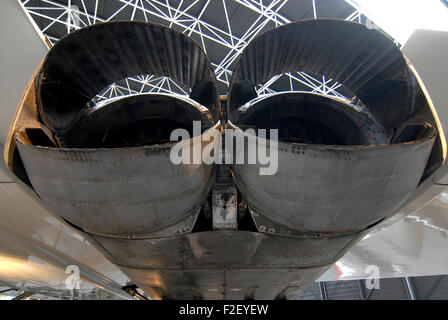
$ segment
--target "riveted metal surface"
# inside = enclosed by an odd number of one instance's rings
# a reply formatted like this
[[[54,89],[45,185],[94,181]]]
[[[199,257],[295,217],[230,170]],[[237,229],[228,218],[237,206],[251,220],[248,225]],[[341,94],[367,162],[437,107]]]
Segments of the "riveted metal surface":
[[[166,237],[143,239],[122,239],[91,235],[94,239],[108,254],[113,262],[123,266],[137,267],[153,269],[243,268],[272,268],[305,267],[317,265],[330,264],[340,252],[360,235],[353,234],[331,237],[312,238],[308,237],[291,237],[264,233],[244,231],[207,231]]]
[[[17,141],[18,148],[28,175],[35,191],[54,212],[73,224],[91,233],[128,236],[136,236],[153,232],[164,228],[176,223],[197,211],[210,189],[213,180],[214,166],[205,164],[175,165],[170,161],[170,151],[173,143],[159,145],[129,148],[89,149],[75,149],[53,148],[30,145]],[[201,135],[190,140],[191,146],[201,143]]]
[[[429,97],[422,93],[422,86],[416,79],[414,71],[409,62],[392,39],[379,30],[368,28],[362,24],[334,19],[315,19],[295,22],[270,30],[259,36],[247,45],[235,63],[228,95],[227,104],[229,119],[238,126],[244,111],[240,109],[244,104],[257,97],[254,87],[281,73],[301,71],[334,79],[348,89],[360,100],[372,119],[382,126],[385,131],[395,130],[406,121],[425,121],[436,127],[438,131],[442,131],[435,109],[431,110]],[[443,147],[446,143],[443,136],[437,135],[423,179],[425,179],[441,166],[445,157],[445,151]]]
[[[240,193],[234,200],[242,199],[256,217],[252,223],[237,223],[240,230],[191,231],[200,214],[200,209],[214,182],[215,166],[202,164],[174,165],[170,158],[172,143],[120,148],[104,139],[110,131],[132,127],[134,120],[167,118],[175,124],[197,119],[197,113],[186,114],[178,97],[139,96],[95,109],[88,103],[101,90],[114,81],[142,73],[165,75],[192,89],[193,107],[203,113],[202,107],[208,107],[217,123],[219,111],[213,70],[204,52],[186,36],[164,27],[144,23],[120,22],[97,25],[72,33],[57,44],[47,57],[36,81],[39,118],[50,128],[60,146],[77,148],[56,148],[40,145],[24,138],[29,127],[14,131],[19,153],[33,188],[52,211],[84,231],[86,237],[148,294],[161,298],[254,299],[294,298],[361,238],[372,225],[393,214],[412,192],[420,181],[437,133],[426,113],[417,111],[428,106],[419,100],[408,66],[399,49],[382,33],[348,22],[323,20],[294,23],[263,35],[248,46],[236,63],[228,103],[238,126],[258,111],[250,101],[246,110],[240,107],[254,97],[240,88],[251,87],[279,73],[299,70],[329,76],[342,83],[361,99],[363,114],[334,100],[326,114],[323,96],[311,95],[315,108],[304,111],[313,119],[336,118],[347,145],[318,145],[280,142],[273,152],[278,152],[278,172],[272,176],[260,175],[260,165],[233,165],[232,170]],[[403,133],[409,120],[410,127],[423,128],[405,142],[387,145],[399,132]],[[186,142],[196,146],[210,140],[197,137]],[[272,145],[268,140],[252,137],[262,147]],[[143,144],[148,142],[139,135],[135,142]],[[285,108],[280,115],[287,117],[291,109]],[[144,105],[152,112],[133,108]],[[235,151],[249,153],[246,146]],[[267,114],[273,114],[280,109],[271,108]],[[208,116],[207,129],[214,122]],[[114,115],[101,122],[109,112]],[[161,131],[171,127],[160,125]]]
[[[157,297],[157,292],[166,294],[165,298],[176,299],[209,299],[213,300],[248,299],[257,299],[255,300],[282,298],[284,293],[289,289],[290,294],[294,287],[299,292],[307,288],[328,266],[321,266],[313,268],[304,268],[300,269],[288,268],[264,269],[224,269],[220,270],[212,269],[177,270],[153,270],[134,268],[122,267],[123,271],[132,278],[136,280],[139,286],[147,292],[151,292]],[[293,295],[289,294],[287,298],[294,299]]]
[[[237,185],[247,197],[249,207],[254,211],[259,213],[278,223],[303,232],[329,232],[340,233],[360,230],[394,213],[416,187],[424,171],[435,137],[435,132],[420,141],[391,145],[355,146],[340,146],[314,145],[279,142],[274,152],[278,152],[278,171],[273,175],[259,175],[260,164],[241,164],[233,165],[233,171]],[[270,149],[269,140],[251,136],[258,143],[258,147]],[[248,152],[247,145],[237,152]],[[248,135],[240,130],[236,134]]]

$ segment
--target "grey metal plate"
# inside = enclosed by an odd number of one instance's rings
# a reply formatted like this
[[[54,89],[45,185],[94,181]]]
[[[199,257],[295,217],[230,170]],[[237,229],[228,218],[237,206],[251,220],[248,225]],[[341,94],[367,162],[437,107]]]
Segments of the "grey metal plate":
[[[282,297],[282,293],[287,293],[286,297],[293,300],[296,296],[292,292],[292,290],[302,290],[309,286],[315,278],[325,270],[328,266],[323,267],[299,269],[283,268],[269,270],[263,269],[214,270],[201,269],[189,270],[150,270],[131,268],[122,268],[123,271],[138,283],[144,290],[157,296],[157,292],[169,292],[166,298],[177,299],[210,299],[219,300],[223,299],[227,300],[234,299],[273,299]]]
[[[402,50],[415,68],[430,96],[440,120],[446,137],[448,134],[448,108],[447,104],[448,96],[446,89],[448,86],[448,78],[446,74],[446,69],[448,49],[448,32],[429,30],[424,30],[420,29],[415,31],[407,41]],[[448,166],[445,165],[437,171],[433,179],[437,183],[448,184]]]
[[[355,234],[330,238],[314,239],[305,239],[289,237],[246,231],[212,231],[210,232],[201,232],[154,239],[127,239],[111,238],[93,235],[94,240],[110,254],[111,260],[119,265],[125,266],[158,269],[184,269],[213,268],[217,269],[228,268],[274,268],[305,267],[324,264],[330,264],[334,261],[336,256],[359,235]]]
[[[448,274],[448,189],[444,190],[439,196],[399,221],[384,228],[378,227],[379,230],[375,230],[366,236],[341,258],[337,263],[337,270],[333,267],[319,279],[325,281],[338,279],[345,280],[365,278],[371,274],[366,272],[366,268],[371,265],[378,266],[381,278],[405,277],[436,275]]]
[[[0,17],[2,28],[0,28],[0,37],[2,40],[2,49],[0,52],[0,68],[1,72],[0,77],[1,81],[0,90],[0,144],[4,144],[6,140],[13,117],[27,84],[38,66],[47,53],[48,49],[37,31],[29,20],[25,12],[16,1],[0,1]],[[3,159],[3,152],[0,157]]]
[[[282,225],[305,232],[323,232],[340,233],[361,230],[379,221],[383,218],[392,215],[413,191],[416,187],[424,171],[435,136],[421,141],[391,145],[361,146],[333,146],[298,144],[279,142],[277,148],[270,146],[278,151],[278,171],[273,175],[259,175],[260,164],[249,164],[233,165],[235,181],[240,189],[246,196],[251,209]],[[269,141],[256,137],[258,147],[269,149]],[[244,150],[236,151],[248,154],[247,144]],[[241,135],[246,134],[240,131]]]
[[[59,149],[26,145],[18,142],[18,147],[28,175],[34,188],[39,195],[54,212],[87,232],[113,235],[136,236],[156,231],[173,224],[196,212],[211,187],[214,165],[195,164],[189,165],[174,165],[169,158],[171,145],[141,147],[120,149]]]

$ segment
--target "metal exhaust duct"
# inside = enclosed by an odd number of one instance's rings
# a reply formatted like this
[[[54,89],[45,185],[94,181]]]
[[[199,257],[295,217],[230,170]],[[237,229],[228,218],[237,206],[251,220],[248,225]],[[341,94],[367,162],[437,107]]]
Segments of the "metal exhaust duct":
[[[261,164],[233,164],[232,169],[235,182],[244,197],[259,232],[296,242],[283,252],[293,252],[304,245],[316,248],[302,258],[313,257],[307,267],[332,264],[374,226],[394,214],[422,181],[444,162],[444,139],[437,135],[437,117],[411,69],[409,63],[391,39],[378,30],[371,30],[360,24],[335,20],[319,19],[288,24],[269,31],[258,37],[245,48],[235,63],[227,103],[228,127],[237,130],[240,138],[252,139],[252,143],[278,153],[278,171],[273,175],[260,175]],[[306,92],[282,92],[258,96],[255,87],[280,74],[297,71],[325,76],[338,82],[355,95],[356,105],[347,100]],[[254,137],[254,133],[244,133],[246,128],[259,129],[278,129],[278,144],[273,145],[269,137]],[[293,297],[305,284],[290,285],[280,296]],[[323,255],[322,241],[331,248],[333,256]],[[247,143],[244,149],[236,150],[236,154],[251,152]],[[343,244],[340,237],[351,240]]]
[[[47,208],[83,233],[97,246],[96,237],[103,236],[113,244],[121,239],[153,237],[190,232],[207,197],[215,177],[215,166],[206,164],[174,165],[170,160],[170,149],[176,143],[169,140],[172,129],[183,128],[193,135],[193,121],[201,121],[201,136],[191,138],[187,143],[203,145],[202,139],[210,128],[219,129],[219,96],[216,89],[215,76],[208,58],[199,46],[185,35],[168,28],[148,23],[132,22],[114,22],[99,24],[73,32],[57,43],[50,51],[28,87],[15,118],[10,138],[8,166],[35,190]],[[96,95],[112,83],[127,77],[146,74],[165,76],[192,91],[189,97],[160,93],[130,96],[96,107],[92,102]]]
[[[5,154],[9,168],[32,187],[49,209],[79,231],[153,298],[192,299],[293,299],[377,224],[394,214],[420,183],[444,162],[445,142],[435,112],[406,59],[390,38],[380,32],[355,23],[335,20],[313,20],[289,24],[267,32],[248,44],[235,64],[225,113],[221,108],[211,63],[197,44],[186,36],[166,27],[140,22],[115,22],[99,24],[73,32],[54,46],[30,82],[13,121]],[[278,170],[274,175],[259,175],[261,164],[173,164],[169,158],[173,144],[169,138],[172,129],[181,128],[192,133],[192,121],[202,121],[201,135],[188,140],[187,144],[204,147],[210,143],[211,129],[221,130],[221,114],[227,114],[226,128],[235,129],[236,137],[248,137],[263,146],[272,146],[271,138],[249,135],[241,129],[279,129]],[[312,93],[284,92],[258,97],[254,87],[276,75],[296,71],[326,75],[343,84],[360,101],[356,106],[348,101]],[[144,74],[163,75],[192,90],[189,98],[165,93],[130,96],[95,107],[91,100],[108,85],[124,78]],[[236,153],[249,153],[247,144]]]

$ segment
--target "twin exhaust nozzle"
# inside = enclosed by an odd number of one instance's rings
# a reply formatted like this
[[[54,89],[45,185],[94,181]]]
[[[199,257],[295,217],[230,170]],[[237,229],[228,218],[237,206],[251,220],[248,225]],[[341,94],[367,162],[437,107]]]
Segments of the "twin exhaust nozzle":
[[[204,51],[190,37],[169,28],[144,22],[113,22],[97,24],[71,33],[54,45],[29,84],[10,128],[5,157],[9,168],[34,190],[47,208],[75,228],[144,290],[155,297],[184,298],[268,298],[295,297],[377,224],[393,215],[423,181],[443,164],[445,153],[436,114],[407,61],[393,41],[381,32],[356,23],[336,20],[319,19],[292,23],[266,32],[248,44],[235,62],[227,98],[220,100],[213,68]],[[355,104],[343,99],[310,92],[287,91],[258,96],[256,87],[275,76],[298,71],[334,79],[354,95]],[[95,97],[112,83],[138,75],[155,75],[167,77],[185,89],[189,96],[161,93],[130,95],[95,106]]]
[[[89,233],[113,236],[143,236],[165,228],[197,214],[215,182],[216,164],[229,164],[236,184],[251,211],[289,228],[303,232],[356,232],[392,214],[416,188],[419,182],[432,174],[444,160],[436,118],[406,59],[390,38],[380,32],[356,23],[326,19],[319,19],[292,23],[266,32],[248,44],[234,64],[232,77],[224,110],[220,100],[213,68],[204,51],[188,36],[163,26],[141,22],[113,22],[97,24],[74,32],[59,41],[50,51],[28,87],[10,131],[6,160],[11,170],[31,186],[48,205],[65,219]],[[308,92],[280,92],[258,97],[255,87],[277,75],[298,71],[327,76],[347,87],[361,103],[355,108],[349,101]],[[127,96],[98,107],[92,106],[91,100],[110,84],[128,77],[148,74],[165,76],[188,88],[189,96],[156,93]],[[254,150],[265,150],[263,161],[253,161]],[[186,138],[179,145],[172,141],[173,131]],[[226,139],[225,129],[234,134],[223,147],[214,145]],[[267,174],[260,174],[266,167],[274,170]],[[173,150],[178,147],[178,157],[173,160]],[[181,153],[182,146],[191,148]],[[204,148],[209,157],[204,161]]]

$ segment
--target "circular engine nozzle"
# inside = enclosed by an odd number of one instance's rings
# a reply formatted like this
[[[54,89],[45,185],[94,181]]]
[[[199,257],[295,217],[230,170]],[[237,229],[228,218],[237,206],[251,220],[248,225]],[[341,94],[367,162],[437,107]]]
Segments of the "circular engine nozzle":
[[[44,61],[36,79],[36,107],[41,121],[40,126],[51,139],[43,139],[42,130],[23,129],[16,134],[17,150],[30,183],[49,208],[70,223],[93,235],[99,234],[112,237],[137,237],[156,232],[180,223],[185,225],[169,232],[191,230],[202,204],[214,181],[215,168],[213,164],[195,163],[191,165],[174,165],[170,158],[170,151],[175,142],[169,136],[174,129],[181,129],[190,134],[191,139],[183,143],[202,147],[202,137],[212,128],[219,129],[219,97],[215,83],[215,76],[210,62],[202,49],[188,36],[169,28],[149,23],[128,21],[97,24],[74,32],[59,41],[50,51]],[[131,95],[99,105],[93,105],[94,98],[109,85],[127,77],[147,74],[167,77],[186,88],[189,96],[161,93]],[[202,127],[198,137],[193,137],[193,121],[201,122]]]
[[[210,61],[202,49],[189,37],[173,29],[150,23],[132,21],[122,21],[96,24],[76,31],[61,39],[50,51],[43,63],[37,82],[37,104],[40,116],[47,127],[56,132],[58,136],[63,137],[72,129],[83,114],[90,111],[88,103],[102,90],[115,82],[131,76],[148,75],[158,75],[168,77],[191,91],[190,98],[209,109],[215,122],[219,121],[219,97],[216,87],[216,80]]]
[[[266,135],[253,138],[242,130],[238,131],[255,145],[239,151],[246,153],[263,151],[271,155],[271,162],[276,161],[274,170],[268,174],[261,174],[264,164],[248,165],[244,163],[233,165],[235,181],[247,198],[249,209],[256,215],[265,217],[281,226],[302,232],[341,234],[361,231],[393,214],[415,189],[424,175],[431,153],[437,158],[439,149],[432,147],[438,137],[434,118],[426,102],[420,96],[421,89],[400,50],[390,38],[383,33],[360,24],[339,20],[317,19],[288,24],[266,32],[248,45],[235,63],[228,99],[228,114],[231,128],[252,128],[257,134],[260,129],[268,130]],[[336,81],[353,93],[360,104],[356,105],[339,98],[304,92],[283,92],[257,96],[257,86],[282,73],[303,72],[325,76]],[[269,134],[275,129],[275,140]]]

